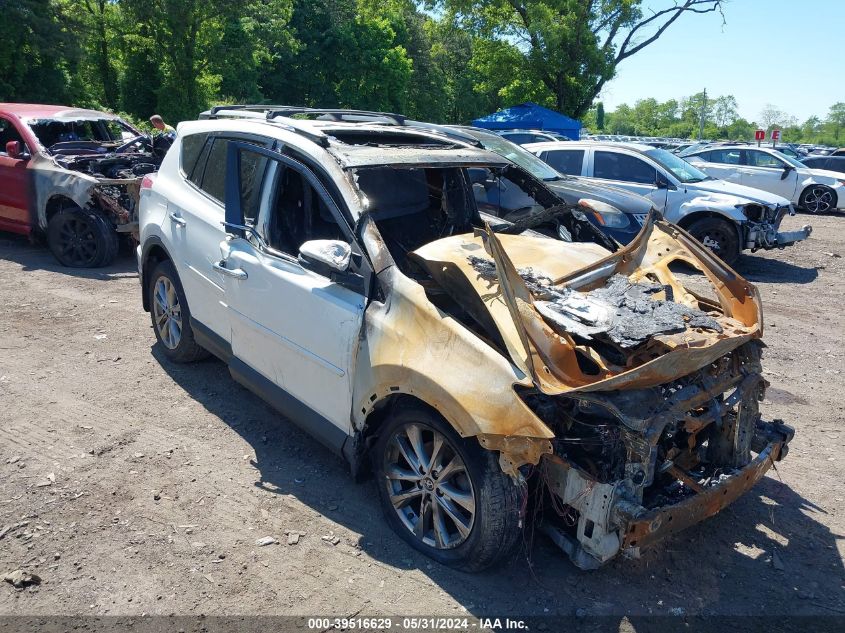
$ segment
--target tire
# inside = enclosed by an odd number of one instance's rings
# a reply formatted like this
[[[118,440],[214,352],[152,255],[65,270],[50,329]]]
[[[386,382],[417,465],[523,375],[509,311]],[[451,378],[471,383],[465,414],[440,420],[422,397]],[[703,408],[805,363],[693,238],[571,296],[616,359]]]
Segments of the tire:
[[[731,267],[736,263],[740,255],[740,248],[739,237],[733,223],[719,218],[707,217],[692,222],[687,229],[689,233]]]
[[[826,213],[837,208],[837,198],[836,194],[831,188],[824,185],[811,185],[804,190],[799,199],[799,207],[809,213],[816,214]]]
[[[188,363],[207,358],[211,353],[196,343],[190,323],[190,310],[179,278],[171,261],[162,261],[156,265],[151,275],[147,289],[153,329],[160,348],[169,360],[179,363]]]
[[[75,268],[92,268],[106,266],[115,259],[119,246],[118,236],[111,224],[105,217],[95,210],[87,210],[75,205],[62,208],[51,217],[47,229],[47,241],[49,249],[62,265]]]
[[[496,453],[483,449],[474,438],[462,439],[441,416],[422,407],[409,406],[400,409],[385,421],[372,452],[373,467],[380,500],[387,522],[400,537],[414,548],[442,564],[467,572],[477,572],[510,558],[521,532],[521,512],[525,493],[499,466]],[[431,456],[437,437],[443,441],[438,457]],[[412,471],[412,461],[423,462],[428,458],[430,463]],[[412,438],[419,438],[417,451],[413,450]],[[459,528],[454,516],[458,517],[463,530]],[[426,512],[421,512],[427,499]],[[393,502],[404,504],[397,508]],[[422,451],[423,460],[417,458]]]

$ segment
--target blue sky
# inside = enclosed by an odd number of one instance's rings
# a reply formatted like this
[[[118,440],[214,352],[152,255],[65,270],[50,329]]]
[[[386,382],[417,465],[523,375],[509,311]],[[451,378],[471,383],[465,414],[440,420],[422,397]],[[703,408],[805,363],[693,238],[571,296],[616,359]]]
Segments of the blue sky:
[[[606,85],[600,97],[609,112],[622,102],[631,105],[638,99],[653,97],[660,101],[692,95],[706,88],[709,96],[732,94],[736,98],[740,115],[752,122],[766,104],[771,103],[802,122],[814,114],[823,118],[833,103],[845,100],[845,56],[841,39],[845,33],[845,0],[731,0],[725,3],[725,26],[718,14],[684,15],[655,42],[619,65],[616,78]],[[648,4],[656,8],[666,7],[668,2],[655,1]]]

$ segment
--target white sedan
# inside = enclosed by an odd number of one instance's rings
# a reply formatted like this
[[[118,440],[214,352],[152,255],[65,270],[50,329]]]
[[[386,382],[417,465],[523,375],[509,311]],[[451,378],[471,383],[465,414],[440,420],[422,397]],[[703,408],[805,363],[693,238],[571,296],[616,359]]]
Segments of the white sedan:
[[[778,151],[769,148],[748,146],[712,146],[683,155],[685,159],[709,175],[719,179],[767,191],[787,198],[800,209],[813,213],[822,213],[845,206],[845,177],[840,173],[812,168]]]

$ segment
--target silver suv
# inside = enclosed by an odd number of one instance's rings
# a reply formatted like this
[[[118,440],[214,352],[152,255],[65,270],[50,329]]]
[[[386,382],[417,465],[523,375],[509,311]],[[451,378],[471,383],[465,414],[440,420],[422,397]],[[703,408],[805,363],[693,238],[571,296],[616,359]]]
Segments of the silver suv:
[[[730,265],[734,264],[743,250],[780,248],[807,239],[812,229],[806,225],[801,231],[778,232],[783,217],[796,212],[789,200],[765,191],[713,178],[677,156],[665,150],[635,143],[566,142],[529,144],[524,146],[561,173],[587,177],[599,182],[620,187],[649,198],[666,219],[687,230]]]
[[[527,172],[494,153],[457,144],[447,135],[406,128],[397,114],[361,123],[361,113],[331,110],[232,108],[210,112],[207,120],[184,123],[157,176],[148,178],[141,192],[139,267],[143,299],[162,353],[173,362],[193,361],[212,353],[226,362],[233,376],[340,455],[355,474],[372,473],[386,520],[407,543],[442,563],[474,572],[507,557],[519,541],[529,503],[546,500],[543,527],[580,567],[593,568],[624,551],[632,555],[670,533],[713,514],[748,490],[786,450],[793,431],[783,423],[762,423],[756,409],[765,389],[760,363],[762,320],[757,290],[673,225],[648,219],[635,241],[622,249]],[[519,188],[532,202],[511,222],[479,214],[470,171],[483,170],[496,186]],[[711,286],[707,298],[685,287],[668,268],[677,258],[701,269]]]

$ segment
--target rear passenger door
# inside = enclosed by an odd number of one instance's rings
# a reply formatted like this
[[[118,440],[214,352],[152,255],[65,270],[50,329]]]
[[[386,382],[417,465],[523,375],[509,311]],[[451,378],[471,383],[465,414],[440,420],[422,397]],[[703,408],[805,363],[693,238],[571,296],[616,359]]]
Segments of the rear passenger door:
[[[353,234],[338,205],[308,166],[289,156],[240,144],[230,154],[229,175],[238,174],[239,193],[227,197],[227,216],[231,232],[237,223],[251,224],[249,216],[255,217],[254,230],[223,242],[219,267],[225,269],[225,296],[232,332],[233,372],[329,446],[338,450],[351,431],[352,372],[365,306],[364,279],[368,277],[367,262],[356,245]],[[303,267],[298,258],[300,246],[310,240],[336,240],[350,245],[353,251],[348,275],[328,277]]]
[[[182,140],[181,164],[183,184],[167,197],[167,223],[171,241],[179,258],[176,264],[194,319],[226,342],[230,341],[230,327],[224,299],[224,277],[214,266],[221,258],[220,245],[226,235],[223,223],[225,219],[224,204],[225,196],[226,152],[229,142],[235,140],[253,143],[260,146],[270,146],[271,140],[250,136],[202,134],[186,135]]]
[[[0,116],[0,229],[4,229],[19,232],[27,232],[30,228],[30,219],[29,180],[27,166],[29,158],[14,158],[8,155],[6,151],[8,142],[17,141],[21,152],[30,152],[23,138],[12,120]]]

